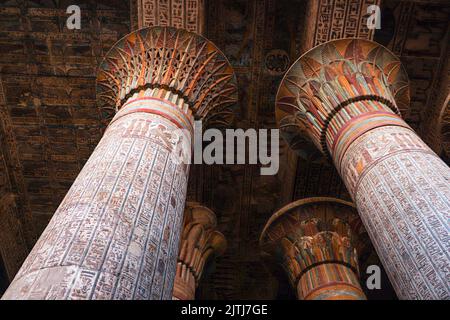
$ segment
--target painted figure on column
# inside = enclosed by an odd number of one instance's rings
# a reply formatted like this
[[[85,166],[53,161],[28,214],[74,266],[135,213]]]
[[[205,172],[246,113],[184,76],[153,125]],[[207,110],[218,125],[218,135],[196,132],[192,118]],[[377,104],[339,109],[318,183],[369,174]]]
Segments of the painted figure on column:
[[[136,31],[124,37],[110,50],[100,68],[97,79],[97,98],[99,110],[107,123],[113,118],[101,140],[3,297],[5,299],[171,299],[178,254],[189,167],[184,158],[190,156],[194,116],[212,124],[216,120],[223,122],[230,119],[230,109],[236,101],[236,85],[233,71],[223,54],[210,42],[201,36],[179,29],[154,27]]]
[[[195,292],[203,273],[205,266],[210,259],[223,254],[226,248],[226,240],[222,233],[216,230],[217,226],[216,216],[210,209],[193,202],[186,203],[183,227],[181,237],[180,252],[178,256],[177,268],[174,285],[173,296],[174,300],[195,300]]]
[[[297,295],[298,299],[305,300],[366,300],[365,295],[360,285],[359,276],[358,253],[356,249],[364,250],[365,245],[358,236],[365,232],[355,208],[350,202],[332,198],[319,197],[299,200],[282,208],[271,217],[264,228],[260,238],[260,245],[263,255],[269,256],[269,260],[281,266],[287,274],[291,284]]]
[[[276,114],[283,137],[303,156],[313,145],[333,161],[356,205],[359,213],[399,298],[408,299],[441,299],[450,298],[450,274],[448,270],[450,263],[449,219],[450,215],[450,169],[415,133],[400,117],[408,111],[409,99],[408,77],[398,58],[384,47],[372,41],[357,39],[342,39],[328,42],[312,49],[299,58],[285,75],[277,95]]]

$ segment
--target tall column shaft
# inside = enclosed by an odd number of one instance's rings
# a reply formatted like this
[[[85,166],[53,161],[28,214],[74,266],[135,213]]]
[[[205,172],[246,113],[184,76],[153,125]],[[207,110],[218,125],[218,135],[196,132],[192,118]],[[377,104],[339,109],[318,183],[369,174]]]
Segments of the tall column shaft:
[[[293,124],[297,129],[292,133],[286,132],[285,137],[292,145],[301,146],[300,139],[319,148],[324,155],[332,159],[356,204],[358,211],[399,298],[406,299],[450,299],[450,230],[449,226],[450,210],[450,169],[415,133],[401,118],[400,113],[407,113],[409,101],[408,78],[398,58],[385,48],[371,41],[346,39],[328,42],[309,51],[296,62],[286,76],[279,90],[277,116],[281,127]]]
[[[450,169],[435,153],[431,151],[411,129],[398,126],[386,126],[374,129],[356,138],[341,157],[339,169],[346,185],[355,200],[358,210],[381,260],[399,297],[403,298],[438,299],[450,299],[450,258],[450,233],[449,229],[450,207]]]
[[[226,59],[214,45],[198,35],[173,28],[148,28],[139,30],[122,38],[108,53],[100,68],[97,78],[97,103],[105,122],[110,122],[106,132],[3,297],[5,299],[171,299],[176,268],[188,176],[194,117],[212,119],[222,122],[227,122],[219,114],[232,114],[228,108],[236,102],[233,72]]]
[[[281,209],[270,218],[261,235],[260,245],[264,254],[271,256],[271,260],[281,266],[286,272],[292,286],[296,291],[298,298],[304,300],[366,300],[365,295],[359,283],[359,273],[357,252],[355,248],[358,241],[356,231],[351,228],[360,225],[356,210],[351,204],[341,200],[330,198],[307,198],[292,203]]]
[[[171,297],[175,270],[187,182],[188,168],[173,150],[180,144],[180,151],[190,150],[190,137],[177,137],[175,133],[179,128],[175,123],[162,116],[152,113],[157,108],[174,108],[164,100],[151,99],[140,102],[140,112],[125,114],[130,110],[126,106],[118,113],[69,191],[6,293],[3,298],[28,299],[167,299]]]

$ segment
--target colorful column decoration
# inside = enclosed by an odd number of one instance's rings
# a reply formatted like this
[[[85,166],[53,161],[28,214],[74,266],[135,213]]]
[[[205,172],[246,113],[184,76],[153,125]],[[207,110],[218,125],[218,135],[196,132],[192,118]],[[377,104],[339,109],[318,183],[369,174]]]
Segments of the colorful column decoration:
[[[192,143],[194,117],[205,120],[226,122],[231,113],[229,109],[236,100],[236,86],[233,71],[225,57],[211,42],[195,34],[172,28],[153,27],[139,30],[124,37],[110,50],[100,68],[97,79],[98,110],[105,119],[113,118],[101,140],[2,299],[171,299],[179,248]]]
[[[449,237],[450,199],[450,169],[415,133],[402,119],[401,115],[407,112],[409,101],[408,77],[398,58],[384,47],[374,42],[360,39],[342,39],[328,42],[312,49],[297,60],[285,76],[277,94],[276,115],[283,136],[301,155],[314,146],[333,161],[357,207],[358,211],[399,298],[404,299],[450,299],[450,294],[450,241]]]
[[[287,274],[293,288],[296,292],[298,299],[305,300],[366,300],[365,295],[361,288],[359,281],[358,255],[356,248],[360,246],[358,236],[363,228],[355,208],[351,203],[333,198],[318,197],[302,199],[287,205],[274,214],[267,223],[260,237],[260,246],[264,255],[268,255],[272,261],[282,267]]]
[[[197,203],[190,202],[186,204],[183,227],[181,236],[180,253],[179,253],[174,285],[173,296],[174,300],[195,300],[195,292],[203,273],[204,268],[208,261],[216,256],[222,255],[226,248],[226,240],[222,233],[216,230],[217,226],[216,216],[211,210]]]

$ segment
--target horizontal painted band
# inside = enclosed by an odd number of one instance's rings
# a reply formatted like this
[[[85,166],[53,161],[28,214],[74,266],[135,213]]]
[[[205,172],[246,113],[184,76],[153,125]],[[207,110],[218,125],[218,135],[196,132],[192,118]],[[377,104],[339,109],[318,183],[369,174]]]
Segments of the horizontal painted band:
[[[171,103],[165,100],[153,97],[143,97],[128,101],[119,111],[113,119],[111,123],[124,116],[130,114],[138,112],[148,113],[158,115],[163,117],[175,124],[178,128],[183,129],[187,129],[193,134],[193,121],[189,119],[187,115],[182,112],[177,105]],[[157,104],[153,103],[153,104],[148,101],[153,101],[158,102]]]
[[[389,112],[383,111],[372,111],[357,116],[352,118],[341,127],[334,136],[333,144],[331,147],[331,154],[334,153],[339,141],[343,141],[348,134],[356,134],[355,130],[363,125],[371,125],[369,121],[376,119],[376,122],[379,123],[386,121],[390,122],[393,118],[395,123],[404,122],[398,115]],[[357,126],[355,126],[355,122],[359,122]]]
[[[296,278],[295,281],[295,287],[297,287],[300,280],[301,280],[302,276],[306,274],[308,271],[316,267],[327,264],[334,264],[341,265],[348,268],[350,270],[356,275],[358,274],[358,270],[353,266],[349,263],[343,261],[333,260],[326,260],[318,262],[317,262],[310,265],[303,269]]]
[[[354,141],[364,134],[376,128],[387,126],[403,127],[411,130],[411,128],[399,117],[393,114],[373,114],[371,115],[358,117],[347,123],[344,129],[339,136],[337,136],[333,143],[332,149],[330,153],[335,160],[336,167],[340,170],[340,167],[343,156]]]
[[[317,287],[308,292],[303,298],[305,300],[312,300],[311,297],[323,297],[319,300],[323,300],[324,297],[335,296],[343,297],[348,296],[357,298],[362,299],[367,299],[362,289],[350,283],[346,282],[341,282],[333,281]],[[335,288],[334,292],[331,288]]]

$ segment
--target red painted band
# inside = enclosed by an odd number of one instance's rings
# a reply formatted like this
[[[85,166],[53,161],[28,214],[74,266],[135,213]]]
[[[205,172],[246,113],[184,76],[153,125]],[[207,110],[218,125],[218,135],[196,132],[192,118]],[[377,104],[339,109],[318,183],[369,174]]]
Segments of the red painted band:
[[[140,97],[135,99],[129,100],[124,104],[123,104],[121,109],[125,108],[127,105],[137,101],[144,100],[154,100],[162,102],[170,105],[177,109],[178,109],[178,106],[175,104],[165,99],[154,97]]]
[[[345,123],[345,125],[340,128],[334,137],[333,145],[332,146],[331,150],[331,154],[333,154],[335,150],[337,143],[339,140],[344,131],[346,131],[351,124],[352,126],[355,121],[360,120],[364,118],[369,118],[370,116],[377,115],[386,115],[390,117],[395,118],[401,119],[396,114],[384,111],[371,111],[373,112],[369,112],[362,114],[350,119],[349,121]]]
[[[182,129],[186,129],[186,127],[185,127],[175,119],[167,114],[159,111],[157,110],[145,108],[140,108],[136,109],[127,111],[122,114],[118,113],[119,117],[113,119],[110,123],[111,124],[122,117],[126,115],[138,112],[140,112],[158,115],[170,121],[175,124],[178,128]],[[188,128],[192,135],[193,131],[192,126],[191,128]]]

